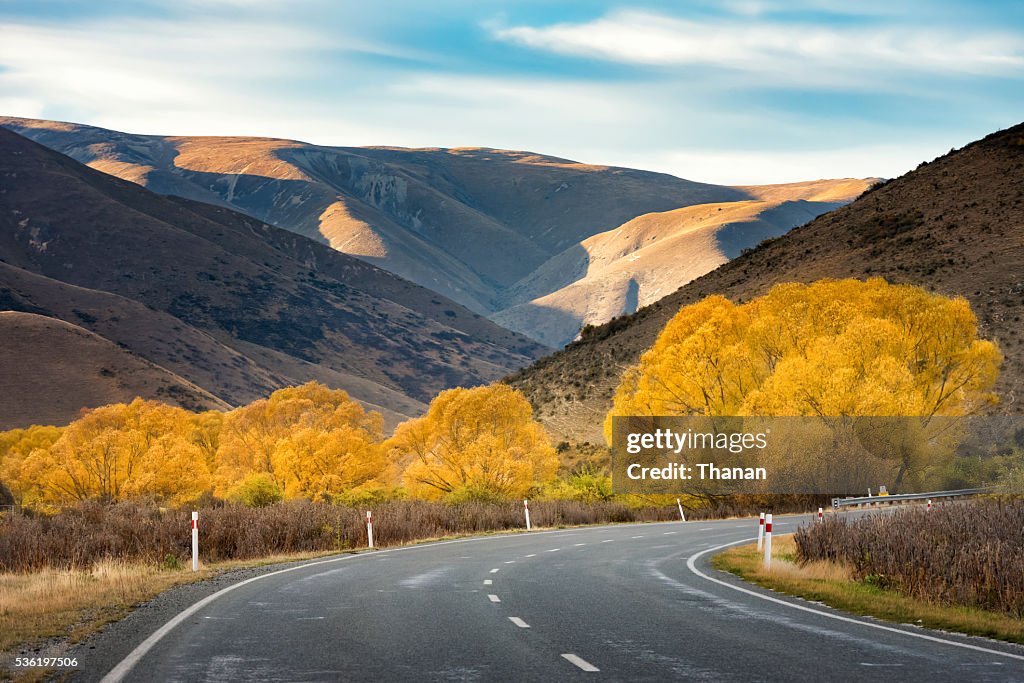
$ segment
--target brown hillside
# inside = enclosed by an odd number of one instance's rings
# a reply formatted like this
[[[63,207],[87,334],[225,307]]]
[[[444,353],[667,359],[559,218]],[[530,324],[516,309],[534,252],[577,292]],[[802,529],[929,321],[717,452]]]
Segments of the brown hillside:
[[[166,197],[92,169],[5,129],[0,134],[0,308],[44,315],[78,325],[195,384],[228,404],[248,402],[278,387],[315,379],[349,390],[357,399],[406,415],[416,413],[428,399],[445,387],[486,383],[536,358],[545,349],[524,337],[504,330],[449,300],[323,245],[230,211]]]
[[[52,318],[26,313],[0,310],[0,337],[3,341],[3,352],[0,356],[0,429],[23,427],[33,423],[63,425],[74,419],[81,409],[132,400],[136,396],[160,401],[192,410],[225,409],[227,405],[201,388],[83,328]]]
[[[564,438],[599,441],[602,421],[623,369],[635,362],[679,308],[711,294],[720,294],[737,301],[746,301],[782,281],[811,281],[822,278],[882,276],[894,283],[912,283],[940,293],[967,297],[979,319],[981,335],[999,342],[1005,358],[997,390],[1003,398],[998,411],[1019,414],[1024,406],[1024,238],[1024,128],[1024,123],[966,146],[868,192],[850,204],[825,215],[722,266],[633,315],[619,318],[588,333],[583,339],[507,379],[525,392],[552,433]]]

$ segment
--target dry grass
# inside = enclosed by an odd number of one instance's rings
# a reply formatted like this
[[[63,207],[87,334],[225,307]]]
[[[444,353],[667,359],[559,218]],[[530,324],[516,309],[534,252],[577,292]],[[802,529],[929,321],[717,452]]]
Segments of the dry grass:
[[[0,574],[0,651],[8,651],[18,644],[54,637],[66,637],[73,643],[81,637],[83,611],[88,610],[99,616],[99,623],[92,619],[87,629],[92,630],[119,617],[134,605],[174,585],[211,575],[206,569],[197,576],[181,571],[163,571],[153,566],[105,559],[88,570],[68,570],[46,569],[30,573]]]
[[[1024,644],[1024,621],[1002,614],[970,607],[935,605],[868,582],[855,580],[853,568],[840,562],[821,560],[801,564],[797,562],[797,548],[792,535],[774,538],[772,568],[766,571],[763,567],[763,556],[753,544],[732,548],[712,558],[713,566],[770,589],[822,603],[859,615],[871,616],[890,621],[981,636]]]
[[[229,561],[210,566],[201,565],[200,571],[194,573],[187,569],[168,570],[151,564],[106,559],[87,569],[57,569],[49,568],[27,573],[0,573],[0,662],[7,661],[19,648],[36,647],[53,638],[67,644],[74,644],[106,625],[120,619],[136,606],[177,585],[203,580],[229,570],[315,558],[329,553],[305,553],[289,555],[277,555],[246,561]],[[0,670],[0,680],[32,681],[45,679],[47,672],[40,668],[17,673]]]
[[[823,524],[805,526],[794,535],[800,562],[823,560],[834,561],[849,566],[855,579],[941,606],[965,606],[1000,612],[1019,619],[1024,616],[1024,514],[1024,500],[1001,500],[997,499],[937,507],[929,511],[922,508],[899,510],[890,515],[872,515],[851,520],[839,515],[832,516]]]

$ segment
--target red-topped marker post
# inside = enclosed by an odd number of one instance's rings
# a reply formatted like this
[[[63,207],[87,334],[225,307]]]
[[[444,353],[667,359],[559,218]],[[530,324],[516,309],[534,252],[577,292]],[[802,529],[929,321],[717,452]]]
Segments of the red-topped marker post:
[[[770,569],[771,564],[772,544],[772,513],[768,513],[765,518],[765,528],[764,559],[764,565],[765,569]]]
[[[193,510],[191,517],[192,549],[192,569],[194,572],[198,571],[198,512]]]

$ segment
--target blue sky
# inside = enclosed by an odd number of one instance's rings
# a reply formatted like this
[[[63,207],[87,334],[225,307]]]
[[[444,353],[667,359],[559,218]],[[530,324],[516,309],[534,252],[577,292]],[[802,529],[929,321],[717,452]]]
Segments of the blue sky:
[[[638,167],[710,182],[763,183],[826,177],[893,176],[989,132],[1024,120],[1024,2],[725,0],[697,2],[582,2],[459,0],[357,2],[241,0],[138,0],[132,1],[0,0],[0,114],[68,120],[142,133],[266,135],[334,145],[485,146],[531,150],[592,163]]]

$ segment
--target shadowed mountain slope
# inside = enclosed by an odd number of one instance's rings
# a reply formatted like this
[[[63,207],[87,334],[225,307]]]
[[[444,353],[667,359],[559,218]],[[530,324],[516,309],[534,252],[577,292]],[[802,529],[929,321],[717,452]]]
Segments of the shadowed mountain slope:
[[[281,386],[314,379],[345,389],[366,403],[393,411],[392,416],[415,414],[427,400],[446,387],[488,382],[538,357],[545,349],[528,339],[501,328],[449,300],[328,247],[230,211],[185,200],[167,198],[95,170],[11,132],[0,129],[0,308],[53,317],[86,329],[185,380],[230,405],[250,401]]]
[[[0,335],[3,351],[0,358],[0,430],[33,424],[64,424],[74,419],[81,408],[130,401],[137,396],[159,400],[191,410],[225,409],[227,404],[190,382],[78,326],[49,317],[12,311],[0,311]]]

